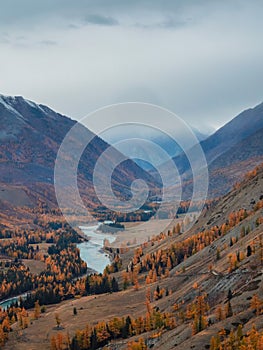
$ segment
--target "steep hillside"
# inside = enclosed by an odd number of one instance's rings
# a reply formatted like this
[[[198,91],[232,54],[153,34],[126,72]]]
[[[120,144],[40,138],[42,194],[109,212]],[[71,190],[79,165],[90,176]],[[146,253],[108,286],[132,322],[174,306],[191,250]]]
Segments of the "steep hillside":
[[[263,103],[254,108],[244,111],[205,140],[200,143],[206,157],[209,171],[209,198],[214,198],[225,194],[230,190],[234,183],[240,179],[246,172],[252,169],[263,160],[263,142],[262,138],[263,130]],[[184,189],[186,199],[190,194],[188,186],[192,181],[191,167],[186,155],[183,153],[173,159],[180,173],[185,181]],[[195,155],[195,147],[190,151]]]
[[[262,272],[263,256],[263,166],[246,175],[245,180],[236,185],[232,191],[204,212],[189,232],[179,234],[175,231],[167,235],[163,234],[134,252],[133,263],[127,261],[126,256],[132,257],[129,252],[121,254],[123,260],[122,271],[113,274],[121,285],[125,278],[132,283],[126,289],[116,293],[84,297],[71,301],[66,301],[57,306],[49,306],[46,312],[27,329],[23,330],[23,337],[18,336],[18,327],[15,323],[10,338],[5,347],[7,350],[17,347],[22,350],[27,349],[29,343],[32,349],[47,349],[49,345],[61,342],[66,344],[67,331],[71,338],[76,334],[71,349],[98,349],[100,340],[105,345],[110,341],[106,348],[113,349],[132,349],[132,344],[141,343],[136,349],[203,349],[219,350],[219,346],[232,341],[235,345],[232,349],[240,350],[239,343],[244,345],[243,349],[249,349],[249,342],[260,339],[263,331],[263,276]],[[96,326],[96,343],[92,347],[84,346],[84,339],[95,339],[91,329]],[[60,330],[53,326],[55,313],[59,314],[62,326]],[[78,311],[72,319],[73,307]],[[130,322],[129,327],[125,329],[125,323]]]
[[[219,331],[225,330],[225,337],[218,336],[222,344],[232,330],[237,331],[238,325],[242,325],[244,335],[252,329],[253,323],[258,331],[263,331],[262,309],[256,311],[251,302],[256,294],[262,304],[263,296],[262,258],[263,254],[262,246],[263,232],[263,167],[256,172],[251,172],[242,183],[238,184],[235,189],[222,199],[213,207],[209,209],[196,225],[202,230],[210,230],[225,224],[230,225],[233,214],[245,209],[249,215],[238,221],[220,237],[199,252],[189,258],[174,270],[175,293],[176,303],[180,304],[183,300],[188,306],[197,296],[204,295],[210,307],[204,314],[208,322],[204,330],[193,335],[193,320],[186,321],[188,328],[178,326],[166,337],[156,343],[158,349],[202,349],[210,349],[211,336],[217,337]],[[182,267],[187,278],[182,278],[176,284],[176,271],[182,271]],[[225,314],[230,301],[232,312]],[[219,313],[220,307],[222,312],[220,320]],[[239,349],[236,342],[235,349]],[[232,293],[229,298],[229,289]]]
[[[45,106],[36,104],[21,97],[8,97],[0,95],[0,119],[1,123],[0,140],[0,201],[8,203],[15,206],[24,205],[34,206],[40,200],[52,207],[56,207],[56,200],[54,190],[54,164],[60,145],[68,131],[74,126],[76,122],[56,112]],[[91,207],[97,206],[99,202],[93,188],[92,181],[94,167],[98,157],[110,146],[101,139],[83,127],[80,134],[72,141],[72,147],[79,144],[82,137],[94,137],[85,150],[80,160],[78,172],[79,187],[84,200]],[[112,178],[112,185],[117,194],[124,197],[130,196],[130,183],[137,178],[141,178],[148,182],[151,189],[155,186],[152,178],[132,161],[127,160],[114,171]],[[117,151],[111,155],[117,158],[119,154]],[[69,165],[71,160],[67,159]]]
[[[263,102],[257,106],[244,111],[236,117],[226,124],[207,139],[201,142],[202,147],[206,155],[209,165],[213,160],[229,150],[232,147],[248,137],[252,135],[262,128],[263,128]]]
[[[209,184],[209,197],[217,197],[226,193],[229,191],[235,182],[242,178],[243,174],[254,168],[254,166],[261,163],[263,159],[263,127],[262,129],[257,130],[251,135],[239,142],[214,160],[209,166],[210,183]]]

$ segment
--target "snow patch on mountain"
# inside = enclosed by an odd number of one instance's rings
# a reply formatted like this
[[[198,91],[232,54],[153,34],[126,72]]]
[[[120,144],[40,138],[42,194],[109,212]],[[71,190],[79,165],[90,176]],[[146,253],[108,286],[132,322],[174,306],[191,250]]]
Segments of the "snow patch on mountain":
[[[3,95],[0,95],[0,103],[10,112],[14,114],[24,123],[26,123],[27,119],[18,112],[13,106],[14,102],[15,102],[15,98],[11,97],[7,97]]]

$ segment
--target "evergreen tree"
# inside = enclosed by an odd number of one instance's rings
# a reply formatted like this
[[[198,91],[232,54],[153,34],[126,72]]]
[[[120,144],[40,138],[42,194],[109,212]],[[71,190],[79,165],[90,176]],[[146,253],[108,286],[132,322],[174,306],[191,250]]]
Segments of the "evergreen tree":
[[[228,291],[227,299],[230,300],[231,300],[233,295],[232,296],[232,292],[230,288]]]
[[[226,305],[225,312],[226,317],[230,317],[234,315],[233,314],[231,303],[229,299]]]
[[[116,281],[115,277],[113,277],[111,282],[111,286],[112,292],[118,292],[119,290],[119,288],[117,280]]]
[[[247,247],[247,257],[251,256],[252,252],[251,246],[249,244]]]

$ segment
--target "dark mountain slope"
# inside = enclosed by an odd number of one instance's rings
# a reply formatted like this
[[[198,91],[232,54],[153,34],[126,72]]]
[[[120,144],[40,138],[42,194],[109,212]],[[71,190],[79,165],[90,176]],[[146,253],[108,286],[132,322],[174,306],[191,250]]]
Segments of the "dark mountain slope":
[[[263,127],[263,103],[262,103],[253,108],[244,111],[221,128],[207,139],[201,142],[201,145],[206,155],[209,164],[216,158],[227,151],[236,144],[245,139],[256,132]]]
[[[209,176],[210,180],[209,187],[209,197],[212,198],[226,193],[230,190],[234,183],[240,179],[244,173],[253,168],[263,160],[263,143],[262,139],[263,131],[263,102],[261,104],[252,109],[248,109],[229,122],[208,138],[200,143],[206,157],[209,171]],[[183,153],[173,159],[182,177],[187,182],[184,189],[187,197],[190,193],[187,187],[191,181],[191,168],[188,159],[184,153]],[[193,155],[196,149],[194,147],[191,151]],[[197,164],[198,167],[198,159]]]
[[[209,196],[213,197],[221,195],[231,190],[233,184],[243,177],[244,173],[252,169],[255,165],[260,164],[263,160],[263,128],[262,128],[249,136],[232,147],[213,161],[209,166],[210,183]]]
[[[14,191],[20,187],[22,191],[25,191],[34,204],[39,198],[46,202],[51,206],[56,206],[56,201],[54,190],[54,167],[58,149],[68,131],[77,123],[67,117],[55,112],[46,106],[36,104],[21,97],[8,97],[0,95],[0,120],[1,124],[0,139],[0,182],[3,187],[9,186]],[[98,158],[109,146],[106,142],[93,134],[87,129],[83,127],[81,130],[82,135],[77,135],[72,141],[72,145],[78,145],[82,137],[91,136],[93,139],[86,148],[81,157],[78,169],[78,177],[80,189],[83,198],[92,208],[99,203],[92,184],[92,180],[94,167]],[[112,185],[117,195],[126,198],[130,196],[130,186],[132,181],[138,178],[144,179],[149,185],[149,187],[153,189],[155,185],[152,177],[132,161],[128,160],[119,165],[112,177]],[[116,150],[112,156],[118,158],[119,154]],[[72,159],[67,159],[69,165]],[[7,200],[7,198],[2,198],[2,201]]]

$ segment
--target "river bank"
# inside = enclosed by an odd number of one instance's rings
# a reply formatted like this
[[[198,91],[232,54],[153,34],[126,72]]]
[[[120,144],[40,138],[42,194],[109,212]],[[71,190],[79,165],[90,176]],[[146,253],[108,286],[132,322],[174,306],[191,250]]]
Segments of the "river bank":
[[[26,292],[17,296],[8,298],[9,299],[2,300],[0,303],[0,307],[3,309],[5,309],[12,305],[14,303],[19,302],[20,298],[25,299],[26,299],[28,293],[29,295],[31,291],[27,292]]]
[[[111,263],[111,259],[109,254],[104,251],[104,240],[107,239],[112,244],[115,240],[114,235],[101,233],[97,231],[99,225],[95,225],[86,227],[82,226],[79,228],[78,233],[81,232],[81,237],[83,238],[83,242],[79,243],[77,246],[80,250],[80,255],[82,259],[87,263],[87,274],[98,273],[103,273],[105,267]],[[32,291],[29,291],[20,295],[3,300],[0,303],[0,307],[5,310],[6,308],[17,301],[21,298],[26,298],[27,294]]]
[[[80,250],[80,256],[87,264],[89,269],[94,270],[99,273],[103,273],[105,267],[111,263],[110,255],[104,251],[104,240],[107,239],[110,243],[114,242],[116,238],[114,235],[107,233],[101,233],[97,231],[99,225],[90,226],[86,227],[81,225],[80,229],[88,239],[83,242],[78,244],[77,246]]]

